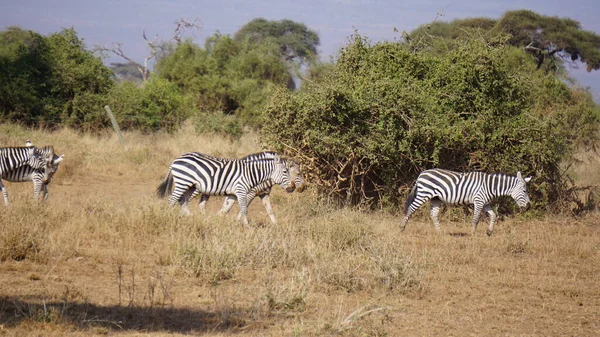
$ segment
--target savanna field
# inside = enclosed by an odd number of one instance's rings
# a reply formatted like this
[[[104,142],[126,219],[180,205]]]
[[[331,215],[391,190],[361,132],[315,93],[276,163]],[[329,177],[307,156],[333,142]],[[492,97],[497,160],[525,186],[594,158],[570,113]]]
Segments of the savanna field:
[[[179,211],[153,195],[172,160],[186,151],[197,151],[222,157],[236,157],[263,150],[256,134],[245,133],[238,142],[211,135],[197,136],[186,128],[174,134],[152,134],[124,133],[124,147],[113,134],[93,136],[62,129],[53,133],[3,125],[0,140],[4,146],[21,145],[27,138],[39,146],[51,144],[66,157],[49,187],[50,199],[39,205],[32,200],[32,183],[6,183],[12,204],[0,211],[0,336],[181,335],[248,336],[600,336],[600,216],[595,212],[584,216],[519,214],[515,217],[501,217],[491,238],[484,236],[487,218],[483,218],[474,237],[470,236],[470,216],[460,208],[447,208],[441,215],[443,234],[436,234],[424,206],[403,232],[398,229],[404,206],[392,210],[366,211],[337,208],[319,199],[310,187],[304,192],[288,194],[275,186],[271,200],[280,225],[272,226],[259,199],[254,201],[249,210],[250,229],[235,221],[237,204],[228,216],[215,216],[223,198],[211,197],[206,217],[200,214],[194,199],[191,217],[179,217]],[[582,153],[582,162],[572,169],[574,177],[584,185],[600,181],[597,156]]]

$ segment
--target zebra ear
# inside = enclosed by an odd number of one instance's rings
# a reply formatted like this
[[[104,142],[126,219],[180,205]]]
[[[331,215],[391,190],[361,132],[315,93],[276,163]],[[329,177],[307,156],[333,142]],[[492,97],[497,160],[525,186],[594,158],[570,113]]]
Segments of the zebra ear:
[[[523,179],[526,181],[524,182],[529,183],[531,181],[532,177],[530,176]]]
[[[64,160],[64,154],[54,160],[53,163],[56,164],[57,164]]]
[[[516,176],[517,176],[518,179],[522,179],[522,176],[520,171],[518,171]]]

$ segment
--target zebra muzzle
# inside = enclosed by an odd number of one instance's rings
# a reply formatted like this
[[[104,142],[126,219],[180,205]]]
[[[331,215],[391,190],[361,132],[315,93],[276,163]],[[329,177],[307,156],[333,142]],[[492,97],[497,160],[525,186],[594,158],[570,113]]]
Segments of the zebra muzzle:
[[[292,181],[290,183],[290,187],[289,185],[286,189],[286,191],[289,193],[293,192],[295,189],[296,188],[295,183],[296,182]]]

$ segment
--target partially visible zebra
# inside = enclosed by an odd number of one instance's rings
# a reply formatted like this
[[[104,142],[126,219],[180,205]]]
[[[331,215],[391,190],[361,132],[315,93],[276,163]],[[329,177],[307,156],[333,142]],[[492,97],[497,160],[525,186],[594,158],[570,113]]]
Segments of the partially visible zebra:
[[[274,185],[272,181],[266,181],[266,182],[255,187],[254,190],[256,194],[261,200],[270,219],[273,225],[278,224],[270,201],[270,194],[272,186]],[[293,161],[289,161],[289,165],[290,177],[296,187],[296,191],[301,192],[305,186],[301,171],[299,165]],[[251,161],[263,159],[272,159],[279,155],[275,152],[271,151],[264,151],[245,156],[239,159],[245,161]],[[236,195],[227,195],[223,202],[222,208],[218,212],[219,215],[227,214],[231,209],[235,203],[236,199]],[[203,194],[200,199],[199,206],[202,213],[205,213],[206,204],[209,198],[209,195]],[[220,159],[224,161],[228,159]]]
[[[248,225],[247,210],[249,204],[257,194],[257,187],[269,182],[273,184],[278,184],[289,192],[293,192],[296,186],[290,178],[290,162],[277,156],[272,159],[267,158],[247,161],[243,160],[217,158],[199,153],[195,152],[183,155],[172,162],[164,180],[158,187],[156,192],[159,197],[164,197],[168,191],[172,191],[168,201],[172,205],[178,202],[182,205],[182,213],[189,214],[187,203],[198,194],[209,195],[235,195],[238,201],[240,209],[237,219],[242,221],[244,225]]]
[[[10,147],[0,148],[0,178],[3,178],[12,171],[16,170],[26,165],[35,170],[38,170],[42,173],[44,181],[48,179],[48,174],[51,170],[51,166],[54,155],[54,148],[51,146],[47,146],[42,148],[32,147]],[[5,205],[8,206],[8,197],[6,189],[0,179],[0,189],[4,196]]]
[[[453,205],[474,205],[474,213],[471,231],[474,235],[482,210],[490,215],[490,223],[486,235],[491,236],[496,219],[496,215],[490,204],[498,196],[511,196],[520,208],[528,207],[530,202],[527,191],[527,184],[532,177],[523,178],[519,171],[516,176],[501,174],[490,174],[479,172],[460,173],[441,169],[432,169],[421,172],[407,198],[405,209],[406,214],[401,224],[401,229],[404,230],[411,215],[427,201],[431,199],[431,208],[430,215],[437,231],[441,231],[438,216],[442,203]]]
[[[47,200],[49,196],[48,188],[47,187],[57,170],[60,163],[64,158],[64,155],[58,156],[56,154],[52,154],[52,160],[50,165],[47,170],[43,169],[35,169],[28,165],[25,165],[13,170],[3,173],[1,178],[7,181],[14,182],[20,182],[33,181],[34,189],[34,199],[38,200],[42,191],[44,200]],[[5,204],[8,205],[8,195],[7,191],[4,187],[2,190]],[[39,151],[48,157],[50,154],[50,148],[43,148]],[[25,146],[28,147],[33,147],[33,144],[27,139]]]

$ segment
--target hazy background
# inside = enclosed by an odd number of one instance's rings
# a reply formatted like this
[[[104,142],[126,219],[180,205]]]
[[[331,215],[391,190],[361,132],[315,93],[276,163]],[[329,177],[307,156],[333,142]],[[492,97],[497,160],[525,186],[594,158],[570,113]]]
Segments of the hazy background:
[[[93,1],[70,0],[57,1],[23,0],[0,3],[0,30],[10,26],[17,26],[44,34],[57,32],[62,28],[74,27],[79,37],[83,38],[88,48],[120,42],[127,55],[140,63],[149,52],[141,34],[144,28],[149,38],[158,35],[159,39],[167,40],[172,37],[175,21],[183,18],[189,21],[200,19],[203,29],[195,34],[194,41],[202,44],[205,39],[216,31],[231,35],[252,19],[260,17],[270,20],[290,19],[305,24],[319,34],[321,41],[319,50],[321,59],[327,60],[337,52],[355,30],[375,41],[400,39],[402,30],[409,31],[434,20],[449,21],[457,18],[480,17],[499,18],[506,10],[529,9],[543,15],[566,17],[579,21],[583,29],[600,33],[600,23],[597,4],[591,0],[563,2],[552,2],[539,0],[503,1],[484,0],[476,1],[457,0],[453,1],[431,0],[404,1],[368,0],[287,0],[269,1],[261,0],[249,1],[235,0],[205,1],[180,0],[176,1],[156,0],[115,0]],[[590,88],[597,102],[600,102],[600,74],[596,72],[588,73],[583,65],[569,65],[570,72],[582,86]],[[111,55],[105,62],[126,62]]]

